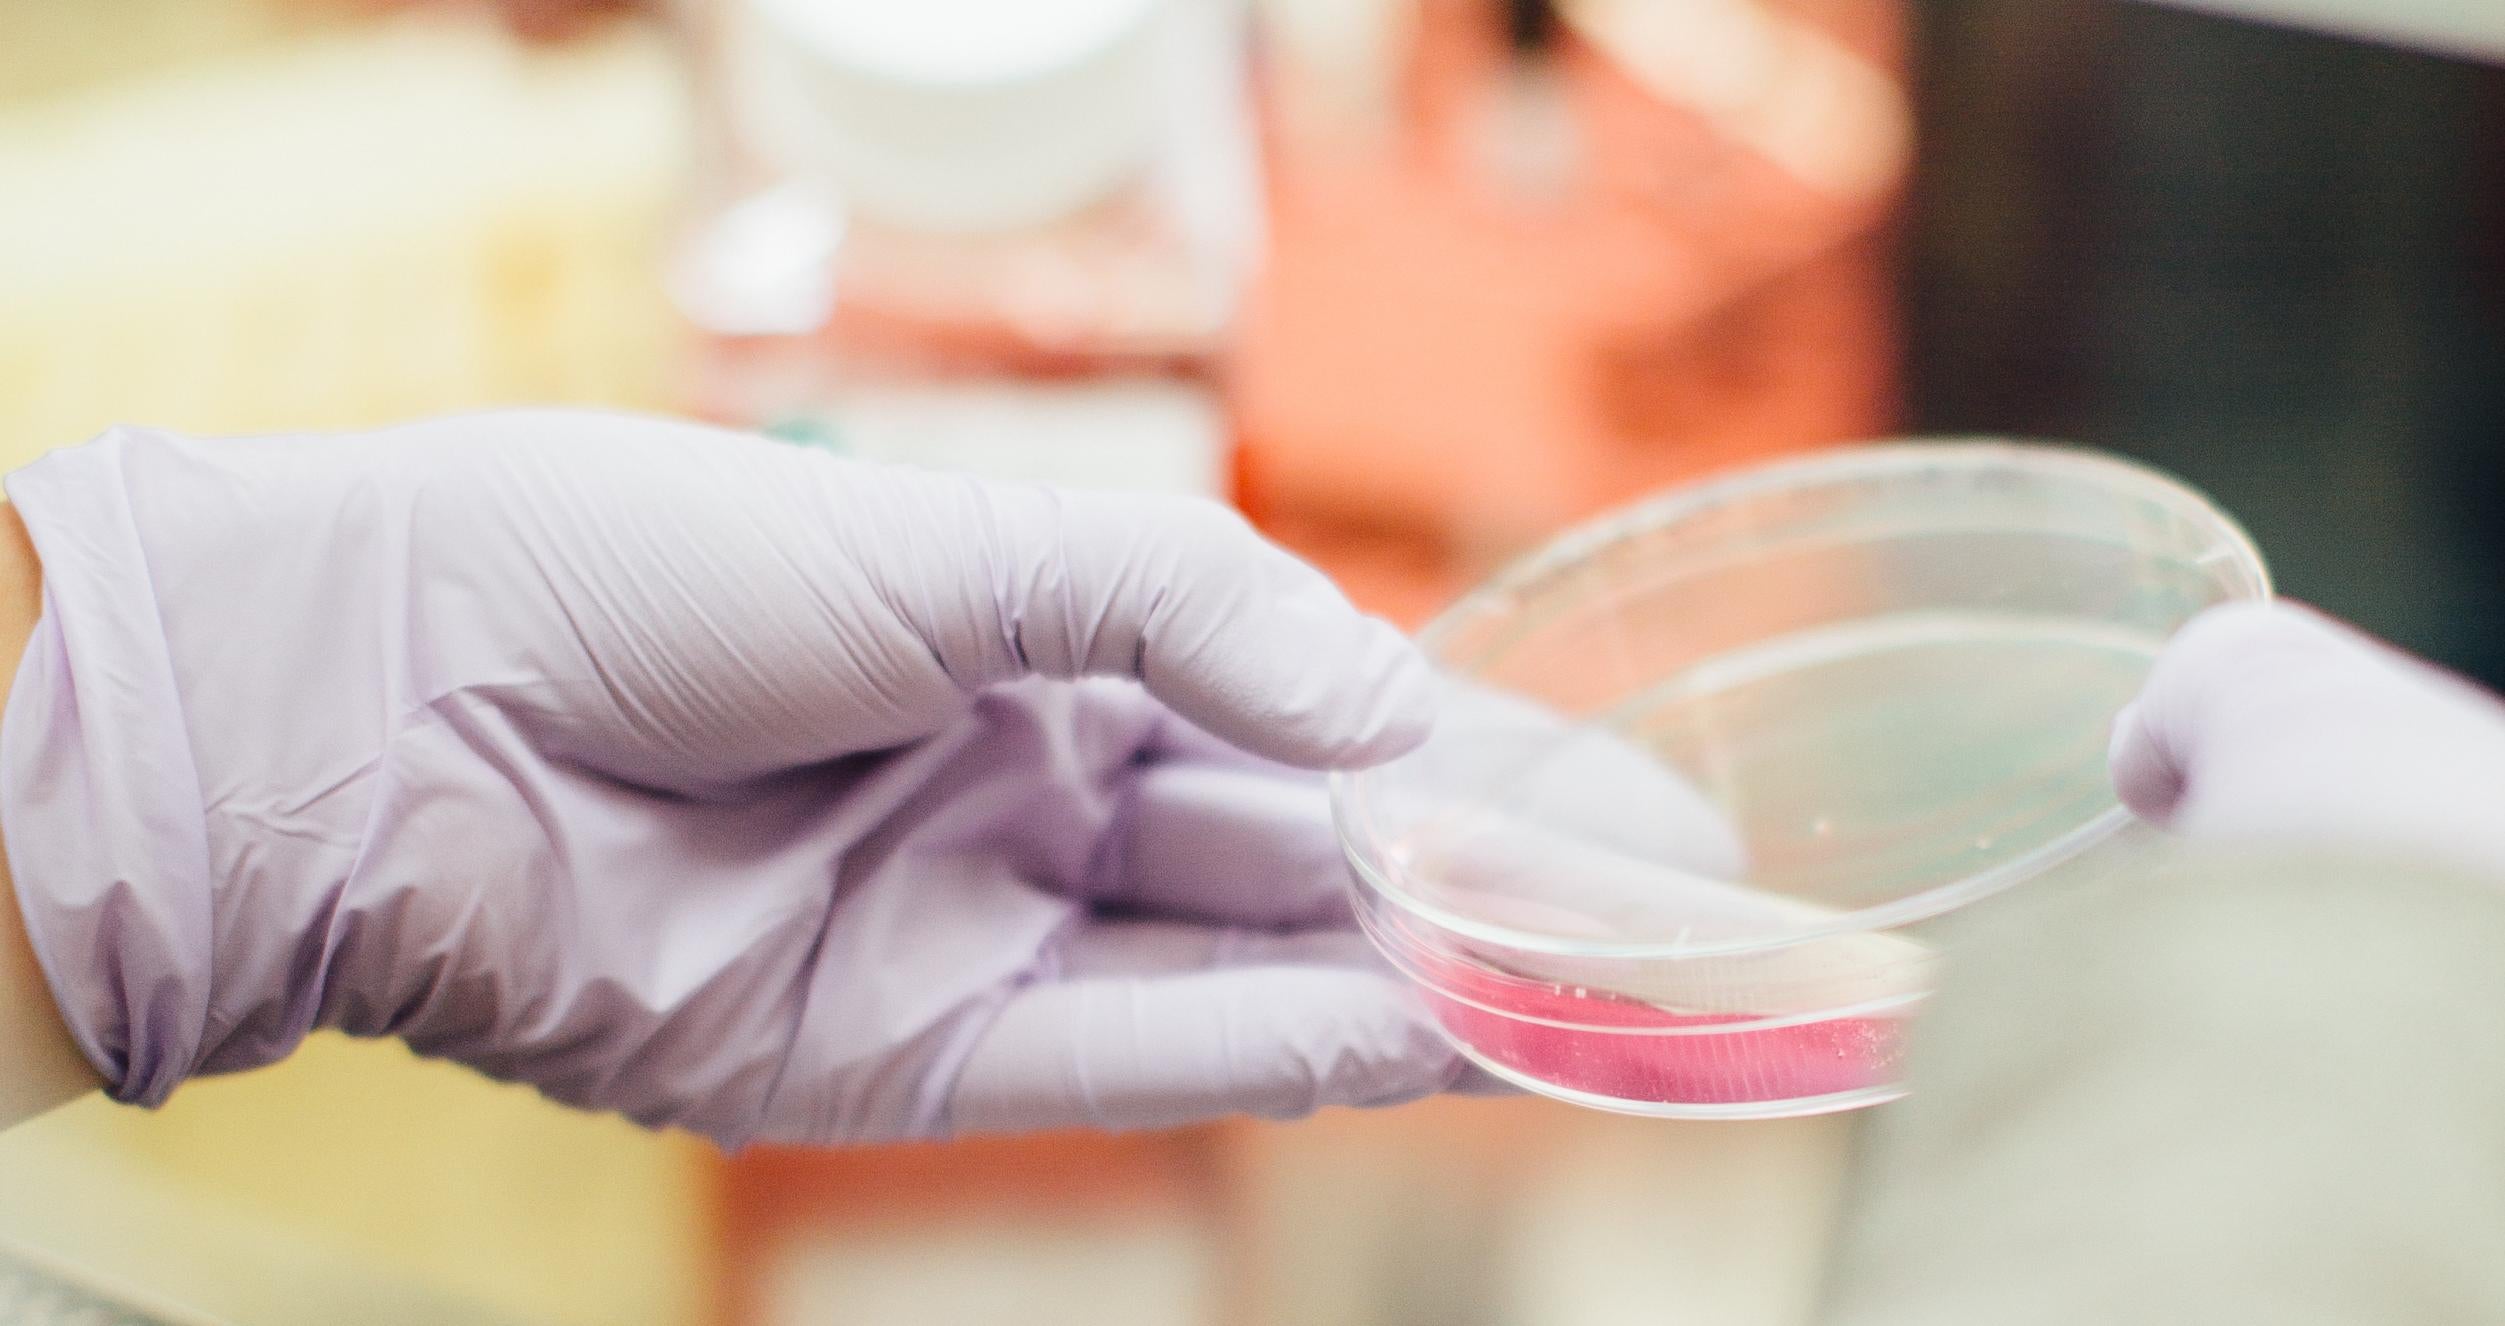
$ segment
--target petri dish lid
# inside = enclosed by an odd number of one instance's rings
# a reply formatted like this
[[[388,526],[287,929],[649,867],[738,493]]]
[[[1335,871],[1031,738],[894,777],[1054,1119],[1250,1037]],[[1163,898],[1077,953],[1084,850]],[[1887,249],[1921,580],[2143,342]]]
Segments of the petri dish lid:
[[[2059,866],[2114,835],[2130,818],[2114,800],[2103,762],[2110,722],[2172,630],[2211,604],[2269,595],[2268,573],[2247,535],[2203,496],[2172,478],[2113,457],[2053,446],[1961,440],[1844,448],[1684,487],[1586,523],[1499,572],[1421,633],[1452,689],[1444,724],[1420,752],[1334,782],[1335,813],[1363,887],[1444,930],[1521,949],[1622,956],[1736,953],[1918,922]]]

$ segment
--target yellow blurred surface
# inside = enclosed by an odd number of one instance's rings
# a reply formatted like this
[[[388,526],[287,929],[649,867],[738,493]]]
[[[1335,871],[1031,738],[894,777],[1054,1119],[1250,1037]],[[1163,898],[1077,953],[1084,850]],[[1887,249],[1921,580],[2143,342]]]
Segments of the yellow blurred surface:
[[[202,1310],[261,1326],[361,1321],[495,1321],[645,1325],[703,1319],[703,1146],[646,1132],[620,1120],[573,1114],[448,1065],[420,1062],[396,1045],[320,1037],[280,1067],[193,1084],[154,1115],[94,1099],[0,1136],[0,1234]]]
[[[418,19],[250,49],[238,56],[22,103],[0,115],[0,196],[33,203],[0,208],[0,456],[11,465],[124,420],[213,432],[338,427],[511,400],[660,405],[670,400],[671,325],[657,285],[658,243],[682,155],[681,117],[669,57],[655,40],[630,34],[564,53],[524,53],[483,23]]]
[[[678,358],[656,272],[684,147],[674,69],[659,41],[632,30],[560,52],[524,52],[483,21],[431,17],[355,28],[233,2],[0,0],[0,257],[0,468],[125,421],[213,433],[335,428],[514,401],[666,407]],[[391,1046],[324,1038],[274,1070],[191,1085],[156,1116],[91,1101],[0,1137],[0,1233],[239,1320],[267,1322],[510,1320],[636,1326],[702,1319],[705,1149],[557,1107]]]
[[[9,37],[0,47],[0,108],[240,53],[305,34],[315,27],[316,12],[308,6],[209,0],[0,0],[0,25]]]

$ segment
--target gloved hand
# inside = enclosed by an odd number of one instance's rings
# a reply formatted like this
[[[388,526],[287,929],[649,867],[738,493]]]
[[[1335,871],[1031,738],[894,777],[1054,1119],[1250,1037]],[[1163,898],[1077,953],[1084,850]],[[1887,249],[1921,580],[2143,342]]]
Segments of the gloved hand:
[[[153,1105],[188,1077],[269,1063],[318,1026],[390,1036],[575,1104],[743,1141],[857,1141],[1074,1125],[1145,1128],[1241,1110],[1275,1117],[1418,1097],[1454,1080],[1460,1064],[1348,924],[1341,865],[1312,768],[1371,763],[1415,745],[1431,720],[1425,671],[1403,639],[1214,504],[1063,493],[856,464],[694,425],[535,411],[443,420],[361,435],[202,442],[125,429],[22,470],[8,481],[44,562],[46,605],[0,724],[0,816],[31,934],[68,1026],[118,1098]]]
[[[2141,697],[2117,719],[2111,763],[2120,798],[2137,813],[2196,839],[2234,844],[2355,848],[2392,852],[2492,874],[2505,873],[2505,706],[2496,696],[2306,609],[2286,604],[2241,604],[2214,609],[2185,628],[2162,654]]]

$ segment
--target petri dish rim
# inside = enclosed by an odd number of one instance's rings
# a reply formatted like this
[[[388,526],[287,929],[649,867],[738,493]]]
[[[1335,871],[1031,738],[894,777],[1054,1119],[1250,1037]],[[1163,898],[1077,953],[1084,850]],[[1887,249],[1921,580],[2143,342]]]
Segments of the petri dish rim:
[[[2152,468],[2087,449],[2050,443],[1953,436],[1933,441],[1866,443],[1753,467],[1704,480],[1595,516],[1507,564],[1430,621],[1417,635],[1419,647],[1440,662],[1441,645],[1466,624],[1512,608],[1518,596],[1620,542],[1730,505],[1776,493],[1914,472],[2007,470],[2072,476],[2159,505],[2215,538],[2224,559],[2241,571],[2245,592],[2227,601],[2270,599],[2273,593],[2268,569],[2251,537],[2234,518],[2193,487]],[[1329,779],[1334,829],[1361,885],[1439,928],[1484,942],[1552,956],[1682,960],[1766,952],[1818,940],[1893,928],[1931,919],[2059,866],[2117,834],[2136,818],[2118,803],[2036,849],[1978,872],[1793,930],[1713,943],[1595,941],[1528,932],[1463,916],[1414,895],[1380,866],[1366,790],[1378,770],[1334,772]]]
[[[1593,1035],[1635,1038],[1708,1038],[1809,1026],[1844,1018],[1898,1017],[1919,1005],[1926,995],[1904,994],[1861,1000],[1832,1007],[1753,1017],[1743,1021],[1724,1021],[1673,1026],[1619,1025],[1568,1020],[1503,1007],[1459,991],[1417,966],[1403,945],[1384,936],[1377,923],[1361,914],[1360,927],[1398,974],[1447,1001],[1518,1024]]]
[[[1771,1100],[1707,1103],[1639,1100],[1597,1093],[1549,1082],[1503,1064],[1477,1048],[1453,1038],[1452,1043],[1463,1056],[1491,1076],[1520,1089],[1587,1108],[1624,1116],[1691,1121],[1765,1121],[1842,1113],[1901,1099],[1910,1093],[1907,1087],[1891,1083],[1814,1096]]]

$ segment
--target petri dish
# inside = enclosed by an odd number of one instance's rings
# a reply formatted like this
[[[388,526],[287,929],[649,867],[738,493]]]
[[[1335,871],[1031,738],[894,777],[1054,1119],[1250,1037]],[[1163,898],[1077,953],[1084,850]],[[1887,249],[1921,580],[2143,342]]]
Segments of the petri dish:
[[[1865,445],[1729,474],[1601,516],[1509,567],[1433,621],[1419,637],[1447,692],[1434,737],[1402,760],[1334,779],[1334,811],[1366,932],[1423,994],[1453,1043],[1488,1071],[1532,1091],[1600,1108],[1669,1117],[1774,1117],[1853,1108],[1898,1096],[1904,1033],[1936,977],[1938,932],[1957,911],[2001,891],[2132,867],[2154,843],[2115,800],[2105,763],[2111,724],[2172,632],[2208,607],[2271,593],[2263,560],[2234,520],[2180,481],[2119,459],[2075,449],[1984,440]]]

